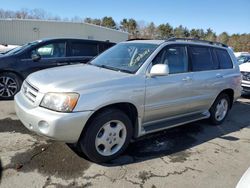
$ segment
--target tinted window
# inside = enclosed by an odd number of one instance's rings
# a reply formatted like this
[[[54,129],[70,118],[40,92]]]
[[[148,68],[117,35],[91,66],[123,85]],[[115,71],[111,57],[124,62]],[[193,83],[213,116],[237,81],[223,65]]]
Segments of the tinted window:
[[[50,43],[52,44],[48,44],[40,47],[33,50],[32,51],[31,53],[34,54],[32,53],[37,53],[43,58],[50,58],[61,57],[65,57],[65,43]]]
[[[192,46],[191,48],[190,46],[190,50],[192,62],[192,69],[193,71],[197,71],[212,70],[214,66],[213,67],[213,62],[211,53],[209,48],[203,47],[196,47]]]
[[[182,46],[175,46],[173,47],[167,47],[162,50],[156,57],[153,61],[153,65],[156,64],[167,64],[169,67],[169,72],[170,74],[187,72],[188,70],[188,59],[187,54],[186,47]]]
[[[218,59],[216,53],[215,48],[212,48],[211,51],[213,59],[214,70],[215,69],[219,69],[220,67]]]
[[[98,52],[97,44],[86,43],[80,42],[73,42],[72,44],[71,42],[70,52],[71,50],[71,55],[74,56],[95,56],[99,53]]]
[[[220,66],[221,69],[228,69],[233,67],[231,59],[227,51],[225,50],[219,49],[215,49],[216,53]]]
[[[115,44],[109,43],[101,43],[103,44],[99,44],[99,53],[101,53],[114,45]]]

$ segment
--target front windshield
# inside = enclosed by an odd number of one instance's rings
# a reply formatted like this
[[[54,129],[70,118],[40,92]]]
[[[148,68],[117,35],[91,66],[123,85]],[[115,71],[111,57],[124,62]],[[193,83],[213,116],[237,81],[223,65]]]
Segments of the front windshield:
[[[35,44],[39,43],[39,41],[33,41],[35,42],[31,42],[23,45],[24,46],[17,47],[6,52],[4,54],[8,55],[15,54],[33,45],[37,45]]]
[[[120,43],[111,48],[103,53],[92,61],[90,64],[97,66],[98,66],[109,69],[120,71],[131,73],[135,73],[150,55],[151,53],[159,46],[155,44],[135,43]]]
[[[239,63],[244,63],[250,60],[250,56],[240,56],[237,58]]]

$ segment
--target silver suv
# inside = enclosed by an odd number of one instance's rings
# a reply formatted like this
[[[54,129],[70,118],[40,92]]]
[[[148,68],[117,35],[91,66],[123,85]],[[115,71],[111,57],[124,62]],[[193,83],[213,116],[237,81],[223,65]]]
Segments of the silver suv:
[[[122,42],[103,53],[87,64],[75,65],[49,69],[31,74],[24,82],[21,90],[15,97],[16,112],[21,121],[28,129],[46,137],[68,143],[76,143],[85,155],[94,162],[103,162],[114,159],[125,150],[131,140],[150,133],[174,127],[198,120],[209,118],[212,124],[222,124],[234,102],[241,95],[241,77],[237,61],[232,51],[226,45],[205,41],[190,39],[173,38],[166,41],[162,40],[143,40]]]

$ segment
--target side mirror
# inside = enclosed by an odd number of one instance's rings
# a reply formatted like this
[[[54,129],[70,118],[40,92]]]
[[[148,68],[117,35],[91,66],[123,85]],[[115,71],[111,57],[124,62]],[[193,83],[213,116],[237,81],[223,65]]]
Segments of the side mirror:
[[[167,76],[169,73],[169,66],[165,64],[155,64],[157,65],[153,65],[151,69],[149,74],[151,77],[160,76]]]
[[[34,61],[39,61],[41,59],[41,55],[37,53],[35,53],[31,55],[31,59]]]

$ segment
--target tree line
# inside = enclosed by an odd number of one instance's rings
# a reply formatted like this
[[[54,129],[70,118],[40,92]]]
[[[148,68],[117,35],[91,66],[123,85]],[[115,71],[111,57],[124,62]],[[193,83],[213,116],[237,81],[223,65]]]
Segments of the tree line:
[[[129,38],[132,39],[136,38],[147,39],[166,39],[172,37],[187,37],[207,40],[221,42],[230,46],[236,51],[246,51],[250,52],[250,33],[242,34],[234,34],[230,35],[226,32],[223,32],[218,35],[210,28],[206,29],[198,28],[193,28],[189,29],[185,26],[181,25],[174,27],[167,23],[156,25],[152,22],[146,24],[141,22],[139,22],[132,18],[125,18],[119,22],[117,22],[111,17],[106,16],[102,18],[91,18],[89,17],[85,18],[81,18],[77,16],[70,18],[62,18],[58,16],[54,16],[41,9],[31,9],[33,10],[26,9],[22,9],[18,11],[12,11],[8,10],[0,9],[0,18],[6,18],[29,19],[54,20],[61,21],[82,22],[87,23],[118,30],[124,31],[129,33]]]

